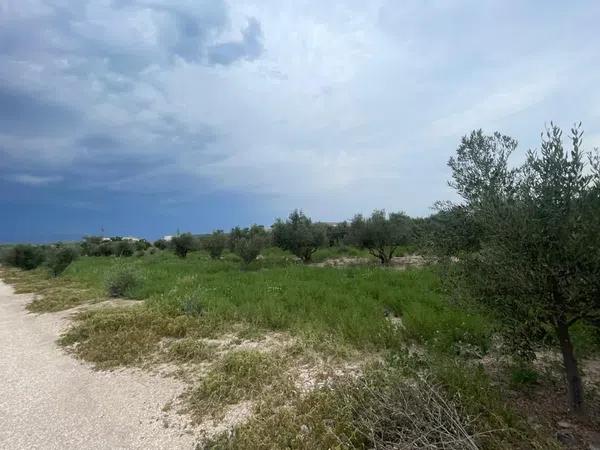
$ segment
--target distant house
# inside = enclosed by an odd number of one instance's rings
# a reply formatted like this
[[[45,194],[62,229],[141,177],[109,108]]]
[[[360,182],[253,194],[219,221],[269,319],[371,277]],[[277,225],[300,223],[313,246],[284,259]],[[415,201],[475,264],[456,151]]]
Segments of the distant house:
[[[141,240],[140,239],[132,236],[126,236],[128,237],[123,237],[122,240],[133,242],[137,242]]]
[[[171,235],[166,235],[162,237],[163,240],[167,242],[170,242],[173,238],[173,236]]]

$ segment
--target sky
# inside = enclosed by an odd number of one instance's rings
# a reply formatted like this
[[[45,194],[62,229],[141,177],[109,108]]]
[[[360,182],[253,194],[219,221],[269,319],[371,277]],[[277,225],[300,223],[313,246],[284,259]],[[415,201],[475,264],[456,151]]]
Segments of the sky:
[[[583,122],[585,148],[600,146],[600,2],[551,0],[344,0],[5,0],[0,3],[0,242],[73,240],[87,234],[132,235],[152,239],[181,230],[199,233],[256,223],[269,225],[295,208],[303,209],[313,220],[338,221],[377,209],[403,211],[414,216],[430,215],[434,201],[456,198],[447,184],[450,174],[446,164],[464,135],[477,128],[511,135],[521,143],[515,161],[528,149],[539,147],[540,133],[551,120],[566,130],[576,122]]]

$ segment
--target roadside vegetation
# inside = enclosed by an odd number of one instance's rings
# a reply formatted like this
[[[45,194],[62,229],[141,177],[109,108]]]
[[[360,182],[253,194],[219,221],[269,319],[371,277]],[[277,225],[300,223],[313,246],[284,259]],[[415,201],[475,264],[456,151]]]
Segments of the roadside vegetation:
[[[41,246],[21,245],[2,247],[1,277],[22,292],[39,293],[29,307],[34,312],[63,310],[85,304],[59,342],[69,351],[103,369],[131,366],[175,365],[190,387],[180,405],[203,431],[202,444],[212,448],[451,448],[587,448],[600,424],[599,371],[596,366],[600,355],[600,161],[597,154],[584,159],[579,128],[572,129],[570,150],[563,149],[561,131],[552,126],[543,140],[540,154],[530,152],[521,167],[508,166],[517,143],[509,137],[477,131],[464,138],[450,164],[453,185],[463,200],[459,203],[439,203],[432,217],[413,219],[401,213],[376,212],[337,224],[316,223],[298,209],[269,229],[256,225],[198,236],[185,233],[151,243],[120,238],[86,237],[82,243]],[[227,422],[229,429],[208,426]]]

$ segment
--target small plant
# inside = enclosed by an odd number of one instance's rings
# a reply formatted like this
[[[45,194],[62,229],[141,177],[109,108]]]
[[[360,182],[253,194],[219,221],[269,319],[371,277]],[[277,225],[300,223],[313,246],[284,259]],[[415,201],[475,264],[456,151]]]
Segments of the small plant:
[[[130,269],[122,269],[114,272],[107,277],[106,286],[107,290],[110,297],[133,297],[135,289],[141,284],[141,279],[138,273]]]
[[[526,365],[519,365],[511,370],[511,383],[516,386],[528,386],[536,384],[538,382],[539,376],[537,372],[531,367]]]
[[[49,253],[47,264],[51,274],[56,277],[66,270],[66,269],[74,260],[78,258],[79,254],[74,248],[68,247],[60,247],[54,250]]]
[[[203,314],[203,306],[199,299],[192,297],[187,297],[181,301],[181,310],[185,315],[194,316],[199,316]]]
[[[188,362],[192,361],[199,362],[209,359],[213,354],[213,350],[205,343],[199,340],[191,338],[184,338],[175,341],[169,346],[168,350],[169,356],[174,359],[183,362]]]

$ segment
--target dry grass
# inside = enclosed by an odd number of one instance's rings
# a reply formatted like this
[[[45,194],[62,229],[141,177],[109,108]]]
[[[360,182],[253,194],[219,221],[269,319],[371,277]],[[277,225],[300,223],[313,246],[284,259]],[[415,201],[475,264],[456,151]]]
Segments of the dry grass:
[[[57,277],[51,277],[47,271],[43,269],[28,271],[1,266],[0,271],[0,277],[6,282],[14,286],[16,293],[36,293],[34,300],[27,307],[29,311],[38,313],[63,311],[89,302],[101,301],[105,298],[103,292],[69,278]]]

